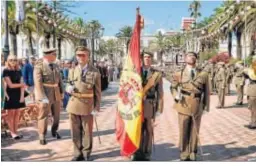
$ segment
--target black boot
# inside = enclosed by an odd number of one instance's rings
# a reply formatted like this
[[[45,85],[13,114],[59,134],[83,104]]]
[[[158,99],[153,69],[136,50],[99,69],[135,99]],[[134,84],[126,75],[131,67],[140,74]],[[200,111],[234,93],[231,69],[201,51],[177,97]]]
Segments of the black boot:
[[[52,136],[58,139],[61,139],[61,137],[58,132],[52,132]]]
[[[82,156],[76,156],[72,158],[71,161],[84,161],[84,157]]]

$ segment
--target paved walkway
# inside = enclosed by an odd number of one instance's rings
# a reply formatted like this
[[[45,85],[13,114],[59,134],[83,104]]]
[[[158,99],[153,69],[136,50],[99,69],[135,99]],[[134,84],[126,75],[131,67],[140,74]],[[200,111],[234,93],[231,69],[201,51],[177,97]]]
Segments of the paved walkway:
[[[200,138],[202,146],[203,155],[199,157],[200,160],[209,161],[256,161],[256,131],[245,129],[243,125],[249,123],[250,114],[245,105],[242,107],[236,107],[232,106],[236,99],[236,95],[226,96],[226,109],[215,109],[217,102],[217,98],[214,94],[211,98],[211,111],[203,116],[201,125]],[[59,132],[62,136],[62,140],[57,140],[52,138],[49,131],[47,138],[48,144],[44,146],[39,145],[37,130],[36,125],[19,129],[25,138],[19,141],[15,141],[8,138],[2,138],[1,145],[1,158],[5,161],[69,161],[72,157],[72,145],[70,135],[68,116],[67,112],[61,112],[60,128]],[[97,120],[99,129],[98,135],[100,135],[102,143],[99,145],[96,129],[94,129],[94,140],[92,158],[96,161],[128,161],[128,159],[120,156],[119,150],[119,146],[115,138],[115,104],[117,96],[118,87],[118,83],[111,83],[109,89],[103,93],[103,99],[101,108],[102,112],[97,116]],[[173,100],[169,92],[169,83],[165,81],[164,84],[165,93],[164,98],[165,103],[163,115],[157,117],[155,132],[155,150],[153,153],[152,160],[163,161],[179,161],[178,137],[179,138],[177,115],[176,111],[172,109]]]

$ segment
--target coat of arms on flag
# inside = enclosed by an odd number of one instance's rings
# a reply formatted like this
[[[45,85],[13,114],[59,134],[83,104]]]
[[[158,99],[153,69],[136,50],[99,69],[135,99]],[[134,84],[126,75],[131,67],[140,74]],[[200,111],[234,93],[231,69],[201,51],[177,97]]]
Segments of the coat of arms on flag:
[[[139,13],[139,9],[137,9],[137,14],[136,21],[130,43],[129,48],[128,54],[125,61],[123,71],[120,80],[120,84],[118,96],[118,107],[116,121],[116,133],[117,139],[120,144],[121,148],[121,155],[128,156],[128,157],[132,155],[138,149],[140,145],[141,131],[142,122],[143,118],[142,105],[143,91],[141,75],[141,70],[140,47],[140,33],[143,26],[143,20]]]

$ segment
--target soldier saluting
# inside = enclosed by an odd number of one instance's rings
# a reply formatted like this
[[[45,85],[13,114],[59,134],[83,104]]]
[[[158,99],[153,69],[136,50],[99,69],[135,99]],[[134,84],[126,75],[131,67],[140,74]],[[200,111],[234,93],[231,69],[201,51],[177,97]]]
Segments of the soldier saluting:
[[[93,143],[92,133],[93,125],[93,118],[92,111],[100,112],[101,90],[101,77],[99,72],[97,68],[96,68],[91,64],[89,62],[90,50],[83,46],[76,47],[76,57],[79,64],[75,68],[73,74],[73,78],[71,78],[72,85],[67,86],[66,90],[71,96],[71,97],[66,108],[69,114],[70,119],[71,133],[74,150],[72,161],[80,161],[84,160],[89,161]]]
[[[203,111],[209,111],[210,94],[209,87],[209,82],[208,73],[204,71],[200,72],[196,69],[196,64],[197,54],[193,52],[189,52],[186,56],[186,64],[185,68],[180,71],[174,73],[171,79],[167,79],[171,82],[171,92],[175,99],[174,107],[178,113],[179,126],[180,136],[180,161],[195,161],[196,159],[198,139],[199,139],[199,132],[201,119]]]
[[[146,161],[150,160],[151,156],[153,139],[153,125],[156,114],[157,113],[162,113],[163,109],[163,89],[162,74],[151,67],[153,54],[149,52],[144,52],[141,54],[143,59],[142,75],[143,89],[144,89],[143,110],[144,118],[141,133],[142,131],[141,137],[141,141],[139,149],[132,157],[132,160],[142,161]]]
[[[52,136],[60,140],[61,136],[57,132],[59,124],[60,113],[61,101],[64,96],[62,86],[62,79],[60,74],[60,70],[57,64],[54,63],[56,59],[56,49],[50,48],[52,49],[46,49],[43,51],[44,55],[43,59],[38,60],[35,65],[33,76],[34,76],[35,92],[35,98],[37,103],[39,103],[38,127],[38,129],[40,142],[41,146],[46,144],[45,136],[47,132],[48,115],[51,111],[53,118],[53,122],[51,130]]]

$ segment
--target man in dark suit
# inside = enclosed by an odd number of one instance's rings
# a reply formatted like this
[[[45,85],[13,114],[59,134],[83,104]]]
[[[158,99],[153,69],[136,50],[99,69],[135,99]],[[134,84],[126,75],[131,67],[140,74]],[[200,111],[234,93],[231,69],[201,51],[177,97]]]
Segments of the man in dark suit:
[[[28,87],[28,90],[31,92],[33,92],[34,83],[33,74],[35,61],[35,57],[34,56],[30,56],[29,59],[29,63],[26,63],[24,66],[23,76],[24,82]]]

